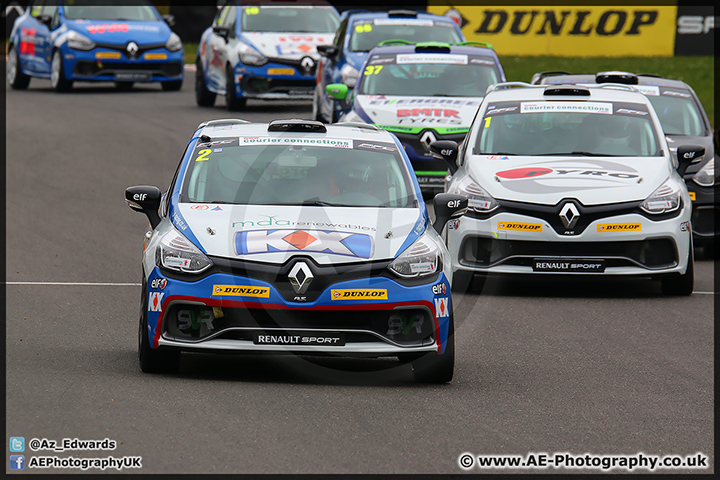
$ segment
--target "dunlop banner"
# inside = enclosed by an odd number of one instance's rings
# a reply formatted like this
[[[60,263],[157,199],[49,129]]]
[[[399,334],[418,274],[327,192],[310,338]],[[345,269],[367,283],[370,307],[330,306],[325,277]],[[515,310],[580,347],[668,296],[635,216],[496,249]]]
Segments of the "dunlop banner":
[[[468,41],[484,41],[492,44],[498,55],[535,56],[606,56],[610,57],[633,56],[673,56],[675,45],[677,6],[547,6],[535,5],[517,6],[457,5],[453,7],[447,3],[430,1],[428,5],[428,12],[453,17],[462,27],[462,31]]]

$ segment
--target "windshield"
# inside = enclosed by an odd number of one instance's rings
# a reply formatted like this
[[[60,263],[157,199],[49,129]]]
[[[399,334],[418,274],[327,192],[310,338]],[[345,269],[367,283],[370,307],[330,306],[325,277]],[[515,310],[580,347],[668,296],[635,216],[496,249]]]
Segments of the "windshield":
[[[658,139],[646,106],[642,104],[610,102],[535,101],[531,102],[492,102],[480,121],[480,131],[473,154],[542,155],[629,156],[655,156],[662,155]]]
[[[182,198],[188,202],[267,205],[337,205],[357,207],[414,207],[418,205],[410,175],[395,144],[341,139],[297,137],[229,137],[213,139],[210,143],[198,143],[185,178]]]
[[[153,9],[149,6],[143,5],[117,5],[118,1],[110,1],[104,2],[100,0],[76,0],[64,2],[64,9],[65,17],[69,20],[113,20],[136,21],[155,21],[159,20]]]
[[[339,19],[333,10],[328,7],[319,7],[301,6],[297,7],[287,6],[249,6],[242,9],[242,30],[248,32],[292,32],[315,33],[335,33],[339,24]]]
[[[499,82],[499,73],[493,61],[489,58],[446,53],[416,54],[373,55],[364,71],[359,94],[426,96],[440,95],[453,96],[483,97],[489,85]]]
[[[438,22],[407,19],[377,19],[355,22],[351,31],[350,50],[367,52],[385,40],[398,39],[406,40],[414,43],[419,42],[433,41],[449,43],[458,43],[464,41],[456,31],[453,24]]]
[[[660,120],[665,134],[672,135],[699,136],[705,135],[705,130],[704,123],[693,99],[690,93],[679,90],[664,90],[660,96],[647,95],[653,106]]]

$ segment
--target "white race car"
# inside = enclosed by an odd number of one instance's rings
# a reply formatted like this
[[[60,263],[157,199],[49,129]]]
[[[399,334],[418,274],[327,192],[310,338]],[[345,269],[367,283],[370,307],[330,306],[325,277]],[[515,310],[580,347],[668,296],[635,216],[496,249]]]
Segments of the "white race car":
[[[629,85],[609,84],[598,86],[538,86],[515,82],[490,86],[460,152],[452,141],[435,142],[433,152],[449,161],[453,174],[444,191],[469,196],[468,213],[448,225],[447,244],[453,258],[454,288],[480,287],[487,274],[590,275],[648,276],[661,279],[663,294],[690,295],[693,289],[693,265],[691,231],[691,200],[681,176],[690,163],[704,154],[704,148],[690,144],[678,148],[679,165],[670,152],[659,119],[647,97]]]

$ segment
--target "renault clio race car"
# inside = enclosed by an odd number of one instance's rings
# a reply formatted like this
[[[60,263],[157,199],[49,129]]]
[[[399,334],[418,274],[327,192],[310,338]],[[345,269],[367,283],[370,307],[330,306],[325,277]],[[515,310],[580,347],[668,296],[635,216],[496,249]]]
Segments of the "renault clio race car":
[[[362,74],[354,90],[350,95],[351,110],[341,117],[340,121],[372,123],[394,133],[401,141],[410,159],[424,193],[434,194],[443,191],[448,163],[431,155],[430,145],[437,140],[452,140],[461,144],[477,111],[485,92],[490,85],[505,81],[505,76],[499,60],[490,44],[477,42],[465,42],[457,44],[434,42],[413,43],[400,40],[391,40],[382,43],[371,51],[362,67]],[[348,96],[348,88],[342,84],[332,84],[327,87],[328,95],[343,102]]]
[[[244,108],[247,98],[270,100],[311,99],[315,83],[315,74],[319,57],[316,46],[330,42],[339,24],[337,11],[324,0],[287,1],[283,0],[247,1],[229,2],[220,9],[211,26],[203,32],[198,48],[197,56],[195,93],[197,106],[213,106],[217,94],[225,95],[228,110],[234,111]]]
[[[340,25],[331,44],[318,46],[318,50],[322,58],[318,70],[313,101],[313,119],[334,124],[344,112],[349,109],[349,105],[329,99],[326,95],[326,88],[328,84],[342,83],[353,89],[361,75],[361,69],[369,51],[384,41],[398,38],[416,42],[429,41],[448,42],[452,43],[466,41],[458,25],[451,18],[420,12],[405,10],[391,10],[387,12],[376,12],[351,10],[343,12]]]
[[[8,42],[7,80],[12,89],[27,89],[32,77],[50,79],[52,88],[59,92],[71,90],[74,81],[114,81],[119,89],[130,89],[134,82],[160,82],[163,90],[180,90],[183,79],[183,47],[180,38],[171,31],[166,21],[173,23],[170,16],[163,18],[149,2],[129,5],[104,5],[94,0],[83,0],[52,2],[37,0],[14,23]]]
[[[720,186],[714,165],[717,155],[716,144],[718,140],[702,105],[693,89],[685,82],[648,74],[635,74],[627,72],[600,72],[596,74],[572,74],[568,72],[554,71],[537,73],[533,76],[532,83],[548,85],[567,84],[601,84],[611,82],[633,85],[648,97],[660,119],[671,153],[677,158],[677,145],[692,143],[705,147],[705,156],[698,158],[687,168],[684,177],[693,205],[692,223],[694,246],[703,248],[707,254],[713,250],[717,229],[715,222],[719,210],[715,201]]]
[[[397,356],[411,362],[417,381],[446,382],[452,378],[454,349],[453,309],[450,292],[451,261],[438,232],[452,215],[461,215],[468,199],[455,195],[435,197],[436,222],[432,225],[405,152],[392,134],[368,125],[339,124],[327,127],[319,122],[299,120],[274,121],[269,124],[253,124],[239,120],[216,120],[201,124],[193,135],[173,181],[163,197],[157,187],[128,187],[125,198],[132,209],[145,213],[150,221],[142,262],[142,291],[138,341],[141,370],[148,372],[176,370],[180,351],[261,352],[348,356]]]
[[[660,278],[664,294],[689,295],[693,289],[693,257],[691,231],[691,200],[682,175],[689,164],[705,152],[701,146],[686,145],[678,147],[679,164],[670,153],[658,116],[647,97],[631,86],[616,84],[596,86],[534,86],[520,82],[497,84],[489,88],[459,154],[452,146],[444,145],[445,157],[459,156],[445,191],[469,196],[468,214],[448,225],[447,244],[453,258],[455,286],[468,285],[478,288],[487,274],[634,276]]]

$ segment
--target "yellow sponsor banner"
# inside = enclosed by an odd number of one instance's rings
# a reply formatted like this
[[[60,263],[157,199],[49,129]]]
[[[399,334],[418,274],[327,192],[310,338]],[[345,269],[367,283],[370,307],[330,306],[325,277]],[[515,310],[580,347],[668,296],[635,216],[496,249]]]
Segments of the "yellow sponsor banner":
[[[597,232],[603,232],[637,231],[641,231],[642,227],[641,223],[618,223],[614,224],[597,224]]]
[[[292,68],[269,68],[266,72],[270,75],[294,75],[296,71]]]
[[[529,5],[518,6],[462,5],[452,7],[446,2],[430,1],[427,10],[431,13],[451,16],[464,23],[462,31],[468,41],[481,41],[491,43],[500,57],[504,55],[533,56],[623,57],[628,56],[672,56],[674,52],[677,12],[677,6],[657,6],[647,5],[625,6],[596,5],[586,6],[561,6]]]
[[[163,53],[145,53],[144,55],[144,59],[149,60],[166,60],[167,58],[167,54]]]
[[[511,222],[498,222],[497,226],[497,230],[508,230],[521,231],[542,232],[542,224],[527,223]]]
[[[122,55],[118,52],[98,52],[94,55],[96,59],[120,59]]]
[[[270,288],[268,287],[246,286],[238,285],[214,285],[212,293],[214,295],[237,296],[252,297],[269,298],[270,292]]]
[[[385,289],[331,289],[331,299],[334,300],[388,300],[387,290]]]

